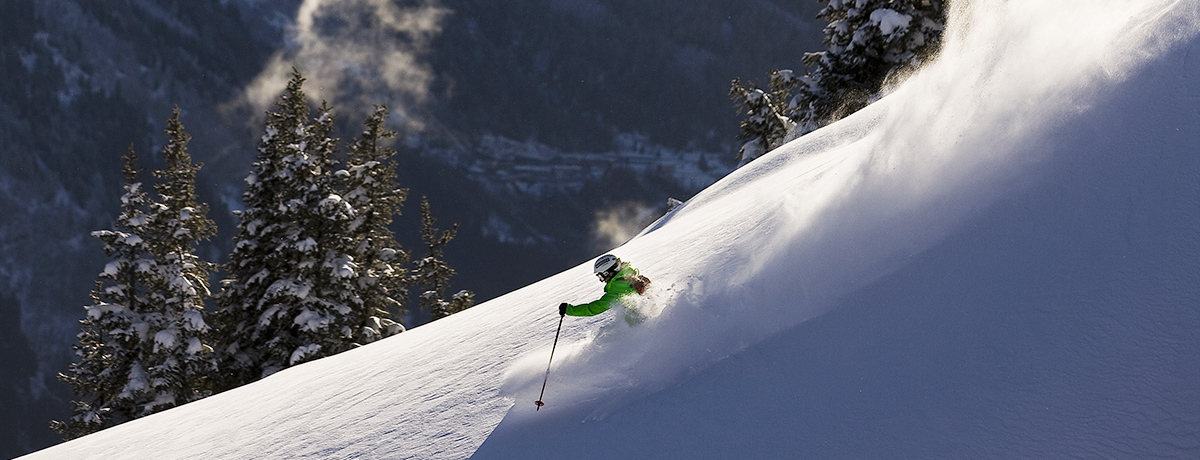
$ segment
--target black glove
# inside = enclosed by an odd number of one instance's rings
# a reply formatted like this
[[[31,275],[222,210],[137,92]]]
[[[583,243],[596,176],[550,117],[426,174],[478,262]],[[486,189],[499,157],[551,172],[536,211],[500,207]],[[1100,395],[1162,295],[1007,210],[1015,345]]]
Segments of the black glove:
[[[566,311],[570,304],[566,303],[561,303],[559,307],[559,312],[561,317],[566,315]]]

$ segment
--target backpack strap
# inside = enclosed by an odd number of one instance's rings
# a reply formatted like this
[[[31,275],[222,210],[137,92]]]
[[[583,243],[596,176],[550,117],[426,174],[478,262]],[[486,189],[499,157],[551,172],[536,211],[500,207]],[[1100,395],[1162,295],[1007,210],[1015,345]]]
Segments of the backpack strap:
[[[636,289],[639,294],[644,294],[646,287],[650,284],[650,280],[646,277],[639,274],[632,275],[626,276],[619,278],[628,282]]]

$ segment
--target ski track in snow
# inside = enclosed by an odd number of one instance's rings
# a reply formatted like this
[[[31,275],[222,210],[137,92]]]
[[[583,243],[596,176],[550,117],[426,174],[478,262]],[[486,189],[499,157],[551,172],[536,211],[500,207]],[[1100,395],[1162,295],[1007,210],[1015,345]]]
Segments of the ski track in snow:
[[[942,56],[876,104],[775,151],[724,178],[615,251],[654,280],[652,296],[639,307],[653,311],[645,323],[630,328],[616,311],[591,318],[565,318],[541,411],[534,411],[557,323],[557,303],[590,301],[601,294],[588,262],[533,285],[382,342],[280,372],[260,382],[32,454],[27,458],[409,458],[432,459],[548,457],[565,452],[583,458],[621,457],[613,452],[720,458],[722,451],[700,442],[663,451],[650,451],[696,435],[774,439],[779,445],[754,446],[762,452],[786,453],[796,433],[845,434],[813,417],[771,410],[782,401],[814,401],[841,415],[896,429],[906,409],[935,435],[965,424],[919,416],[946,403],[931,399],[923,406],[887,398],[885,393],[904,390],[868,384],[912,356],[883,354],[891,359],[839,361],[893,335],[934,325],[920,321],[957,311],[907,315],[884,309],[895,329],[868,322],[863,329],[837,329],[836,324],[858,324],[852,313],[900,299],[935,274],[980,283],[936,264],[935,247],[971,252],[963,225],[1056,181],[1087,184],[1086,178],[1047,175],[1105,145],[1070,146],[1088,128],[1078,125],[1133,82],[1187,92],[1197,101],[1195,58],[1178,49],[1195,47],[1200,7],[1193,2],[1132,0],[1047,2],[1027,0],[956,3]],[[917,456],[970,458],[1138,456],[1141,443],[1092,435],[1061,443],[1030,439],[1008,447],[1001,440],[1046,437],[1066,440],[1078,419],[1109,423],[1112,414],[1075,413],[1041,397],[1070,382],[1089,383],[1085,372],[1054,381],[1009,386],[939,370],[995,397],[950,414],[970,418],[971,409],[998,416],[1003,425],[975,431],[969,443],[938,450],[892,438],[856,447],[865,459],[894,444]],[[1154,425],[1178,422],[1196,428],[1196,417],[1167,407],[1145,415],[1136,397],[1113,398],[1134,417],[1145,417],[1145,434],[1161,443],[1197,450],[1195,439]],[[1078,344],[1037,335],[1038,310],[1027,318],[979,311],[980,324],[1006,321],[1054,354],[1093,356],[1087,345],[1109,346],[1092,337]],[[744,422],[724,433],[717,409],[783,428],[779,434]],[[1192,277],[1164,282],[1185,302],[1195,302]],[[966,359],[957,365],[1005,383],[1006,373]],[[1163,382],[1186,359],[1169,350],[1161,354]],[[1200,241],[1186,218],[1179,239],[1193,255]],[[1175,67],[1158,62],[1161,56],[1188,56],[1192,64]],[[1120,331],[1114,316],[1097,318],[1094,329]],[[1174,73],[1152,78],[1141,73],[1147,65]],[[971,338],[955,336],[927,343],[959,345]],[[1001,363],[1014,358],[984,349],[971,356],[993,356]],[[1184,169],[1173,183],[1187,184],[1197,171]],[[1112,355],[1145,358],[1142,353],[1117,347]],[[763,409],[739,413],[742,397]],[[1113,377],[1135,388],[1144,383],[1124,374]],[[1194,135],[1175,144],[1194,149],[1200,146]],[[866,330],[877,333],[851,342],[838,341]],[[581,441],[574,433],[590,430],[601,438]],[[871,404],[851,405],[850,395],[865,395]],[[653,425],[674,414],[677,427]],[[1034,355],[1015,341],[1015,356]],[[1004,395],[1016,395],[1021,404],[1005,405]],[[987,293],[987,287],[962,287],[969,293]],[[1133,116],[1155,117],[1152,107]],[[994,343],[1009,344],[1013,337],[995,337]],[[818,388],[836,397],[806,394]],[[1052,285],[1033,292],[1055,294]],[[1143,391],[1159,391],[1152,380]],[[1006,254],[1002,247],[984,255]]]

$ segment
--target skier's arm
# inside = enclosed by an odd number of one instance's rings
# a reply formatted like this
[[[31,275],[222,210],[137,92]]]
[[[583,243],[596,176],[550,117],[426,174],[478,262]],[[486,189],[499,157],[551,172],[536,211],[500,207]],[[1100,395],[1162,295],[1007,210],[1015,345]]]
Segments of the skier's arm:
[[[611,308],[612,303],[619,299],[620,294],[613,292],[606,292],[601,298],[595,301],[579,305],[567,305],[565,311],[565,315],[578,316],[593,316],[604,312]]]

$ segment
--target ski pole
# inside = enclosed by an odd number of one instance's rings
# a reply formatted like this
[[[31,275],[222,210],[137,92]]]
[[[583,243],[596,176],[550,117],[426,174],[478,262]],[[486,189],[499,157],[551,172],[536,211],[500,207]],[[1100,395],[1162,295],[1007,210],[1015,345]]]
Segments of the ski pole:
[[[534,402],[537,407],[536,411],[540,411],[540,407],[546,404],[542,401],[549,375],[554,352],[555,350],[565,315],[561,315],[550,355],[550,360],[548,363],[542,389],[538,400]]]

